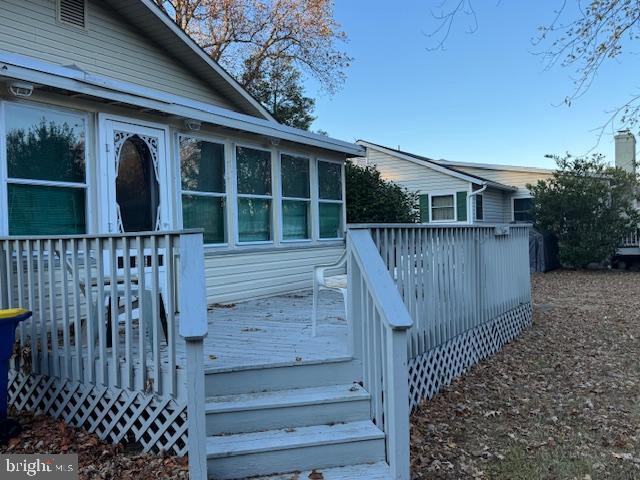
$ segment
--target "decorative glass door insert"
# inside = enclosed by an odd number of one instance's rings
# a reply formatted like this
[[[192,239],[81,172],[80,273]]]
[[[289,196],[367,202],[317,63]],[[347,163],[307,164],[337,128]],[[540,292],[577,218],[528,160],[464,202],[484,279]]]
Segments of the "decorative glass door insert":
[[[107,196],[108,230],[119,232],[136,232],[166,230],[171,228],[170,193],[168,178],[168,159],[166,155],[164,130],[110,120],[106,120],[107,149],[106,174],[108,183]]]

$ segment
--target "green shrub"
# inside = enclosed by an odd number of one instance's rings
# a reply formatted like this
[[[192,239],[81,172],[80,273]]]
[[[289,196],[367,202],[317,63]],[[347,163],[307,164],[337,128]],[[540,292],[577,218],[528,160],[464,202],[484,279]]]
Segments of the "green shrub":
[[[609,261],[619,247],[621,238],[636,229],[640,218],[633,205],[638,191],[638,180],[636,176],[618,168],[614,168],[605,164],[602,155],[595,154],[589,157],[553,156],[559,167],[550,179],[538,181],[535,185],[527,185],[534,197],[534,210],[536,226],[541,230],[555,234],[558,239],[560,260],[566,267],[583,268],[592,263]]]
[[[379,171],[374,167],[362,167],[347,161],[346,170],[346,197],[347,219],[348,223],[412,223],[419,222],[418,195],[409,191],[393,182],[382,179]]]

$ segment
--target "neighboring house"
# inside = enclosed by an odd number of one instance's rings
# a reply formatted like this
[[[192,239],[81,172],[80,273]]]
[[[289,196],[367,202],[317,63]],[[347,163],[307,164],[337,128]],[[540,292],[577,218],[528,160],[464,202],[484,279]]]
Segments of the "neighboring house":
[[[362,165],[375,165],[384,179],[393,181],[420,195],[421,223],[469,223],[484,222],[491,223],[518,222],[531,223],[533,219],[531,215],[532,198],[526,185],[549,178],[553,171],[539,168],[438,160],[360,140],[357,143],[366,149],[366,156],[355,161]]]

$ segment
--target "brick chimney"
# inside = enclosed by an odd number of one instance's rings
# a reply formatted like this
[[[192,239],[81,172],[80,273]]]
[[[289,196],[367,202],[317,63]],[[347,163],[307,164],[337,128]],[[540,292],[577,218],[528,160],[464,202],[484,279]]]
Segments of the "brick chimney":
[[[621,168],[630,173],[636,173],[636,140],[634,135],[628,130],[618,131],[614,137],[615,141],[615,166]]]

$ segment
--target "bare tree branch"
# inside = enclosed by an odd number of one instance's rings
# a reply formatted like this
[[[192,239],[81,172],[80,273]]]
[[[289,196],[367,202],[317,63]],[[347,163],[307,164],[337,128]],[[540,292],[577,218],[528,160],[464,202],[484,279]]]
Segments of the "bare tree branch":
[[[337,44],[346,41],[346,35],[333,17],[333,4],[331,0],[154,0],[168,13],[173,16],[177,24],[191,35],[212,57],[226,68],[247,87],[262,76],[263,67],[269,62],[275,60],[283,61],[316,78],[325,90],[332,93],[342,85],[345,77],[344,71],[350,64],[351,58],[337,48]]]

